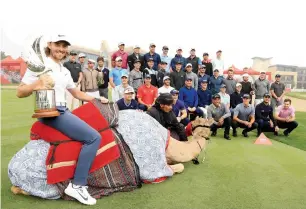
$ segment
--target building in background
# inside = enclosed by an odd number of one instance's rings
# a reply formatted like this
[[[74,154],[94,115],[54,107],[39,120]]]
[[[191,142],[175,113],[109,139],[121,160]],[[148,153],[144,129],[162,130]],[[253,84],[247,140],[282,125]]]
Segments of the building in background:
[[[286,88],[290,89],[297,88],[301,88],[302,84],[298,83],[299,76],[304,77],[300,75],[304,74],[298,72],[303,71],[298,66],[284,65],[279,64],[273,65],[271,65],[272,57],[267,58],[259,57],[253,57],[253,64],[252,68],[257,71],[261,71],[270,72],[271,74],[271,78],[272,82],[274,82],[276,73],[281,75],[281,80],[286,86]],[[305,80],[305,75],[304,78]]]

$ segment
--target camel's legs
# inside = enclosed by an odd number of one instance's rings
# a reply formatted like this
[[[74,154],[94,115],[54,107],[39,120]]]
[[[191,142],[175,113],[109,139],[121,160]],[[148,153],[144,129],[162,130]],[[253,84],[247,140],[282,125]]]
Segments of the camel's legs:
[[[21,194],[25,195],[29,195],[30,194],[26,192],[20,188],[15,186],[12,186],[11,189],[12,193],[14,193],[16,195]]]

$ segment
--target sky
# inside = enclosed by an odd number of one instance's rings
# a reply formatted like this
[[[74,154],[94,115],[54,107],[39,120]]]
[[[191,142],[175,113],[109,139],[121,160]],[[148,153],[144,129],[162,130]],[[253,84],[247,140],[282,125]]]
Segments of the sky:
[[[306,66],[306,29],[305,24],[306,14],[303,10],[305,7],[303,1],[299,0],[284,1],[256,0],[220,0],[216,1],[196,0],[178,0],[174,1],[158,0],[153,1],[141,0],[68,1],[58,0],[47,1],[31,0],[24,1],[10,0],[1,2],[0,22],[1,30],[1,49],[15,56],[19,56],[21,48],[27,36],[35,34],[65,34],[71,38],[73,44],[84,46],[95,49],[99,49],[101,40],[107,40],[112,49],[116,49],[119,42],[124,42],[128,45],[139,45],[144,49],[148,49],[151,42],[155,43],[157,52],[161,53],[162,46],[167,45],[170,49],[169,55],[174,56],[176,48],[182,47],[184,56],[188,56],[191,48],[196,48],[197,55],[202,57],[203,52],[208,52],[211,58],[215,58],[215,52],[220,49],[223,51],[223,58],[226,66],[234,65],[239,68],[252,65],[252,57],[256,56],[263,57],[273,57],[271,64],[282,64],[302,66]]]

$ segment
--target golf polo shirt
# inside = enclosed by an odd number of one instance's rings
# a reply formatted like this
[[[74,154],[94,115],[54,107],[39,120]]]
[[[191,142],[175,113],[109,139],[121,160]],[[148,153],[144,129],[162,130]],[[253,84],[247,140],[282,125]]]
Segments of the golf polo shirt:
[[[137,95],[138,98],[142,98],[140,99],[147,105],[152,105],[154,101],[158,96],[158,89],[152,85],[151,84],[148,88],[146,85],[142,85],[138,90]]]

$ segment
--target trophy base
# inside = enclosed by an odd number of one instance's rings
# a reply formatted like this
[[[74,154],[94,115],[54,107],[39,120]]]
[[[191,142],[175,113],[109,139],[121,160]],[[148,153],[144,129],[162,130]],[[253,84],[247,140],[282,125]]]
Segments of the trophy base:
[[[35,112],[32,116],[32,118],[41,118],[56,117],[60,115],[59,111],[58,111],[55,109],[52,109],[48,110],[39,110],[35,111]]]

